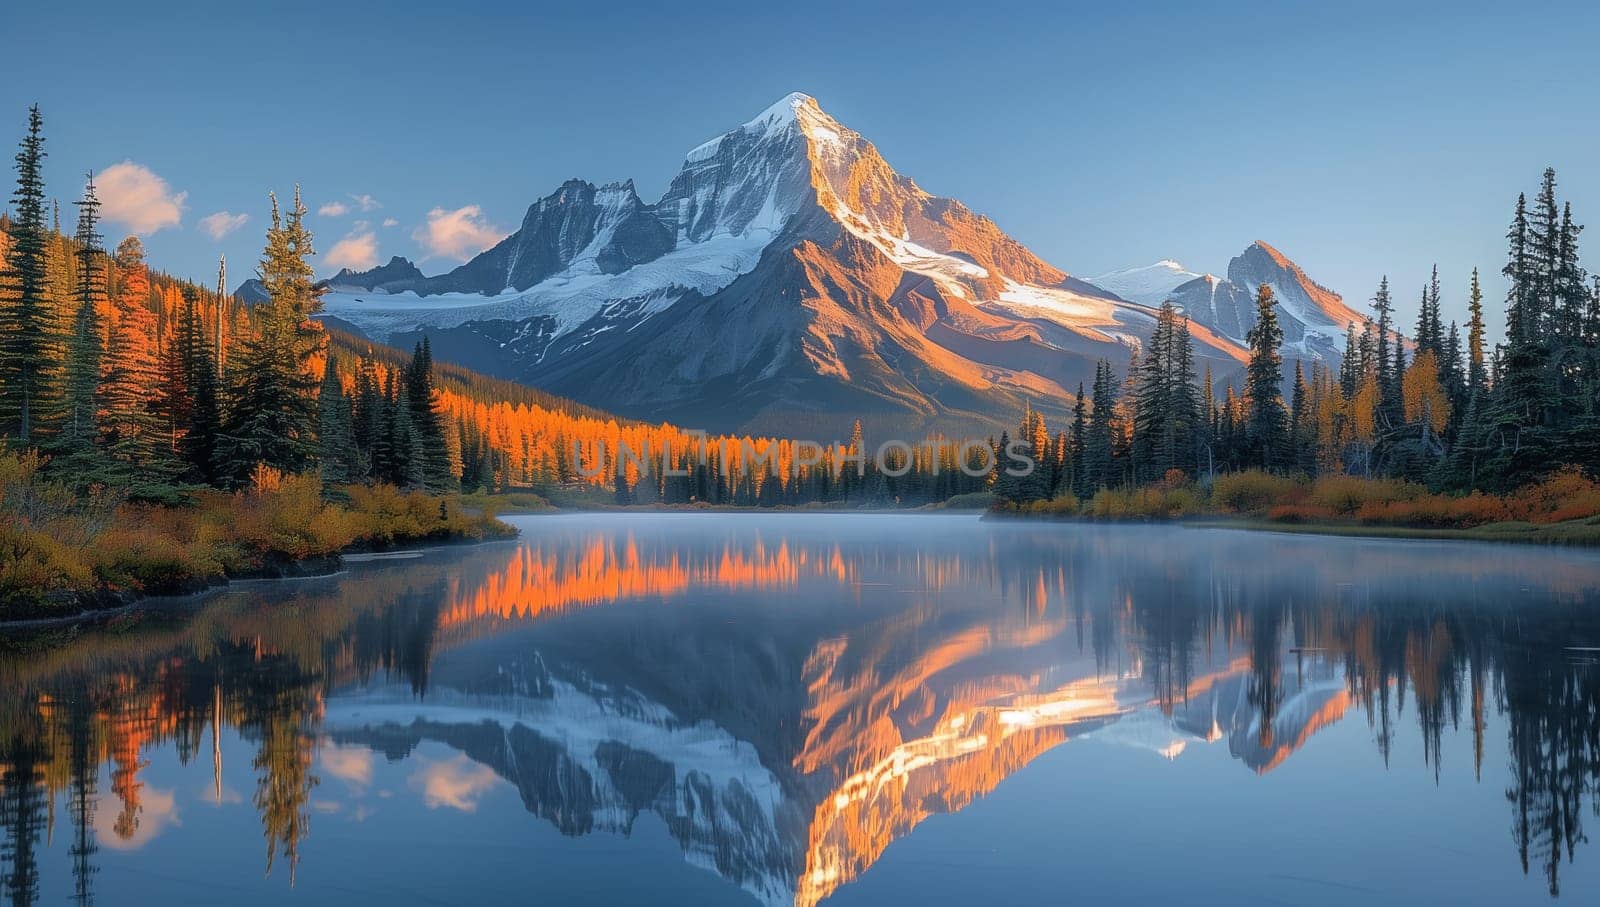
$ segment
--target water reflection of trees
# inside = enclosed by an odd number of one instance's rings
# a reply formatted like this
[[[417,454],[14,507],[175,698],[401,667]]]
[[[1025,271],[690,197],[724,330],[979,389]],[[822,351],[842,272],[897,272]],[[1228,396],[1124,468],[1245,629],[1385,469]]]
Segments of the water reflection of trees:
[[[110,765],[110,787],[119,809],[109,831],[124,841],[135,840],[143,820],[145,752],[168,743],[185,767],[207,752],[212,758],[217,798],[222,796],[220,734],[229,727],[256,748],[251,762],[258,779],[252,801],[262,824],[268,875],[281,859],[291,880],[308,827],[316,727],[328,687],[385,672],[424,690],[441,599],[439,583],[417,587],[410,582],[375,580],[366,588],[365,605],[354,603],[341,583],[315,587],[267,609],[244,597],[219,600],[195,617],[156,612],[135,616],[129,626],[86,636],[32,657],[8,657],[0,666],[0,684],[8,693],[0,703],[0,825],[4,826],[5,889],[13,905],[34,904],[40,895],[37,855],[41,834],[53,825],[55,799],[65,792],[70,830],[75,902],[93,903],[97,786],[102,766]]]
[[[1600,596],[1589,572],[1531,574],[1491,558],[1450,560],[1470,575],[1416,577],[1418,560],[1375,550],[1355,573],[1302,544],[1253,561],[1234,548],[1197,545],[1188,554],[1131,547],[1115,535],[1040,535],[988,548],[785,544],[698,550],[686,542],[506,548],[465,565],[422,564],[367,571],[357,578],[313,583],[266,606],[253,596],[228,596],[197,612],[149,615],[128,627],[84,634],[66,645],[0,659],[0,825],[4,825],[4,889],[14,905],[39,900],[38,850],[59,797],[67,804],[75,898],[93,901],[97,783],[104,765],[117,811],[111,833],[128,839],[139,831],[145,752],[169,743],[185,766],[210,754],[223,727],[250,742],[268,871],[281,864],[292,878],[308,828],[317,725],[326,696],[381,673],[426,694],[436,649],[579,606],[713,588],[738,592],[828,582],[846,590],[873,576],[917,577],[922,583],[918,605],[892,614],[850,614],[834,622],[718,624],[702,639],[662,631],[671,615],[610,638],[614,648],[632,653],[622,679],[680,713],[719,722],[749,740],[780,711],[782,733],[768,731],[763,757],[810,777],[849,778],[869,771],[907,737],[935,730],[939,717],[917,691],[933,673],[964,665],[963,688],[1034,692],[1050,666],[991,662],[1002,637],[1091,655],[1099,675],[1136,674],[1154,708],[1174,720],[1220,672],[1241,659],[1255,770],[1270,770],[1333,716],[1285,715],[1286,704],[1312,675],[1342,683],[1347,703],[1372,726],[1377,754],[1387,763],[1400,734],[1414,734],[1435,777],[1445,770],[1447,729],[1468,731],[1475,776],[1486,758],[1485,712],[1505,715],[1511,840],[1523,866],[1559,894],[1561,868],[1587,839],[1582,821],[1600,798],[1600,668],[1562,658],[1562,647],[1600,639]],[[1066,735],[1040,731],[1033,740],[1012,739],[987,768],[971,763],[920,802],[957,809]],[[715,651],[759,655],[760,668],[710,670]],[[579,641],[560,653],[581,666],[590,647]],[[1519,589],[1531,582],[1543,599],[1524,607]],[[762,681],[729,690],[730,678],[754,672]],[[705,646],[689,663],[669,663],[691,645]],[[545,803],[551,816],[567,816],[573,804]],[[893,728],[892,741],[859,729]],[[888,818],[862,817],[893,831]]]

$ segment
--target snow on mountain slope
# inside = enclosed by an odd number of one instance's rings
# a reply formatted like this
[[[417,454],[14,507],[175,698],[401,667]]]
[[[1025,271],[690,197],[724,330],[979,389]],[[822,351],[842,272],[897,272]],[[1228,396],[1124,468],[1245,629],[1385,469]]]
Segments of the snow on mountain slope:
[[[337,695],[329,701],[322,729],[341,743],[410,747],[425,739],[440,741],[485,764],[515,786],[529,809],[558,823],[562,832],[629,834],[640,812],[658,813],[680,845],[687,863],[726,877],[766,905],[792,904],[794,885],[791,853],[797,843],[784,835],[798,820],[778,778],[762,765],[753,747],[710,722],[686,723],[661,706],[626,692],[601,694],[550,677],[541,696],[475,694],[446,689],[432,691],[420,702],[409,685],[397,684]]]
[[[510,290],[492,296],[459,292],[419,295],[414,289],[396,293],[374,292],[357,288],[333,287],[324,296],[324,311],[380,338],[419,328],[453,328],[472,321],[495,320],[521,321],[538,316],[551,316],[557,324],[556,336],[566,334],[614,303],[631,300],[642,301],[644,312],[653,313],[670,306],[689,291],[711,294],[751,270],[772,238],[769,232],[760,229],[744,236],[721,234],[699,242],[686,244],[658,258],[616,274],[600,273],[591,260],[583,260],[524,291]]]
[[[1086,278],[1089,283],[1109,291],[1126,300],[1157,307],[1170,296],[1171,292],[1179,286],[1202,276],[1183,267],[1179,262],[1168,258],[1150,265],[1120,270],[1094,277]]]

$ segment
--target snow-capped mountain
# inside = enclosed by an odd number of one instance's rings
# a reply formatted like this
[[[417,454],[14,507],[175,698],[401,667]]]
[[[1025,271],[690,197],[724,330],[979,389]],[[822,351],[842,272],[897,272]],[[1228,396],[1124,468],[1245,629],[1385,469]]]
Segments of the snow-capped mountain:
[[[1175,304],[1188,313],[1193,321],[1207,326],[1222,335],[1240,341],[1255,323],[1255,291],[1263,283],[1271,288],[1277,301],[1276,311],[1284,334],[1286,355],[1293,358],[1318,359],[1334,363],[1342,352],[1347,327],[1362,324],[1363,314],[1346,305],[1339,294],[1313,281],[1301,268],[1272,246],[1258,240],[1229,262],[1226,280],[1206,275],[1175,288],[1169,293]]]
[[[1170,259],[1165,259],[1150,265],[1114,271],[1087,280],[1094,285],[1112,292],[1126,300],[1152,306],[1158,306],[1169,297],[1174,289],[1203,275],[1188,270],[1178,262]]]
[[[1344,303],[1342,296],[1312,280],[1298,265],[1266,242],[1256,241],[1229,262],[1225,278],[1189,272],[1175,261],[1164,260],[1153,265],[1116,271],[1090,280],[1095,284],[1131,301],[1157,306],[1169,299],[1190,317],[1191,324],[1203,326],[1221,337],[1242,344],[1256,321],[1255,296],[1257,288],[1264,283],[1273,290],[1278,318],[1285,335],[1285,357],[1335,362],[1342,353],[1347,326],[1362,323],[1365,316]]]
[[[343,274],[326,298],[326,316],[385,341],[407,344],[426,331],[438,356],[627,415],[719,430],[836,432],[862,416],[883,430],[983,430],[1011,419],[1027,402],[1058,414],[1101,356],[1122,366],[1153,325],[1153,309],[1057,270],[959,201],[935,196],[892,169],[870,142],[825,113],[813,98],[793,93],[739,127],[691,150],[659,201],[646,205],[629,182],[598,186],[574,179],[531,206],[519,231],[447,275],[382,282]],[[1225,336],[1196,325],[1197,353],[1226,372],[1244,358],[1238,336]]]

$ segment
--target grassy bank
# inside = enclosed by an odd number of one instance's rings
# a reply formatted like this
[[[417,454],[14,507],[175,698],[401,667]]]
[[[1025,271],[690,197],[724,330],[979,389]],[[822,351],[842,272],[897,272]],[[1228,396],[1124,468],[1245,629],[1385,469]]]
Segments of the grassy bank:
[[[89,609],[110,607],[144,596],[192,592],[233,578],[294,575],[334,570],[341,553],[423,543],[508,537],[516,533],[481,502],[402,491],[386,486],[340,488],[329,502],[317,477],[262,475],[251,489],[235,493],[196,491],[186,507],[130,504],[103,493],[80,495],[43,477],[34,455],[0,454],[0,621],[67,616]]]
[[[1307,480],[1252,471],[1223,476],[1206,485],[1177,480],[1132,489],[1103,489],[1087,501],[1068,497],[1019,505],[1000,502],[988,514],[995,517],[1090,521],[1178,521],[1190,524],[1371,537],[1480,540],[1573,545],[1600,545],[1600,485],[1575,469],[1566,469],[1508,494],[1447,495],[1430,492],[1424,485],[1397,480],[1331,476]]]

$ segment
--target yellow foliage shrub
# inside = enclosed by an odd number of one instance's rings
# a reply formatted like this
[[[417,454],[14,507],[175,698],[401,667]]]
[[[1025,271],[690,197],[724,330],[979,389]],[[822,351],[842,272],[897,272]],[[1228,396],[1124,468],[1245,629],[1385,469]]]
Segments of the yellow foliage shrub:
[[[1424,486],[1396,479],[1370,479],[1351,476],[1329,475],[1318,478],[1312,485],[1309,494],[1309,502],[1336,515],[1353,515],[1365,505],[1414,500],[1427,494]]]
[[[1291,503],[1290,497],[1297,489],[1297,483],[1292,479],[1256,470],[1250,470],[1218,476],[1213,483],[1211,491],[1211,500],[1223,510],[1236,513],[1258,513],[1266,510],[1274,504]]]
[[[1512,518],[1535,523],[1552,523],[1600,515],[1600,484],[1586,476],[1579,468],[1573,466],[1563,468],[1539,481],[1523,487],[1507,497],[1506,504]]]

